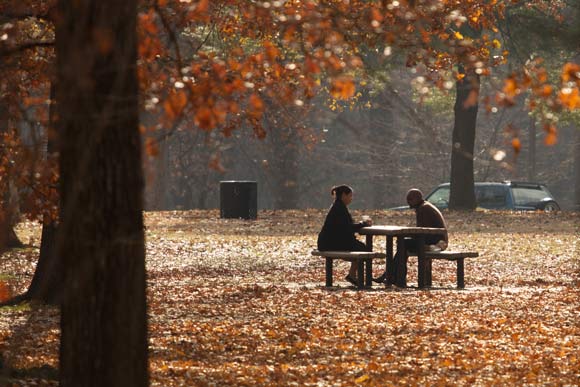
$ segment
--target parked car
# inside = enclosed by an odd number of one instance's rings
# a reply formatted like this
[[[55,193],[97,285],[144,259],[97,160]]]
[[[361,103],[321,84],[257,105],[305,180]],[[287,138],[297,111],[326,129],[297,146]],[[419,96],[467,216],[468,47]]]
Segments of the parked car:
[[[560,206],[544,184],[525,182],[518,182],[506,181],[504,182],[476,182],[475,186],[476,206],[480,208],[491,209],[526,210],[536,210],[551,211],[560,210]],[[438,186],[424,198],[440,209],[448,209],[450,190],[450,183],[445,183]],[[397,209],[409,208],[408,206],[392,208]]]

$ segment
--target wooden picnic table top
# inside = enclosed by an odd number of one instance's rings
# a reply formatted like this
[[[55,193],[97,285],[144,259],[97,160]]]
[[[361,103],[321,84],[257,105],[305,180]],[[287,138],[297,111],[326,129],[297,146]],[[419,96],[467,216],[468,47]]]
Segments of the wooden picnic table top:
[[[374,225],[361,228],[357,232],[362,235],[383,235],[390,236],[413,235],[422,235],[441,234],[445,232],[445,229],[441,228],[420,227],[412,226],[383,225],[382,225]]]

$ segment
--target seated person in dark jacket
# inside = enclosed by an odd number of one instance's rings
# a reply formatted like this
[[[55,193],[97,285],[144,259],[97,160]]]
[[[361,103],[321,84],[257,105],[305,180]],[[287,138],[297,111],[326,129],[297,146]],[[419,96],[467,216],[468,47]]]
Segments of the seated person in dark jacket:
[[[368,251],[366,245],[356,239],[355,232],[361,228],[373,224],[370,220],[364,222],[354,223],[347,207],[352,201],[353,196],[353,192],[352,188],[346,185],[341,185],[332,188],[331,193],[335,199],[326,217],[323,227],[319,234],[317,243],[319,251]],[[352,261],[349,273],[346,277],[347,281],[356,284],[357,272],[356,264]]]
[[[407,193],[406,200],[410,207],[415,209],[416,217],[416,227],[422,227],[441,228],[445,230],[440,234],[429,235],[425,239],[425,247],[434,250],[444,250],[447,248],[448,240],[447,225],[439,209],[429,202],[423,199],[422,191],[415,189],[410,189]],[[403,252],[397,251],[394,258],[394,262],[393,273],[388,278],[394,281],[398,277],[406,276],[406,263],[407,255],[403,256]],[[417,241],[413,238],[404,238],[405,254],[417,251]],[[376,282],[384,282],[387,278],[386,272],[378,278],[373,280]]]

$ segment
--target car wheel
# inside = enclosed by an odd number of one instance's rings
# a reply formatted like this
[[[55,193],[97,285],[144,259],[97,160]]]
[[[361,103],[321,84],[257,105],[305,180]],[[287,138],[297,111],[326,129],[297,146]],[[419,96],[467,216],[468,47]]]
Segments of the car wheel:
[[[547,201],[543,206],[543,210],[547,212],[556,211],[560,210],[560,208],[559,206],[556,202],[552,201]]]

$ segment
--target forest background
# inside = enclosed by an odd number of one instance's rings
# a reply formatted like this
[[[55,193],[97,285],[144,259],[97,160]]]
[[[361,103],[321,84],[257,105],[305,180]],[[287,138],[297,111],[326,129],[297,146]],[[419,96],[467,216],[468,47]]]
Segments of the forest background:
[[[280,97],[261,98],[256,114],[263,114],[260,132],[251,120],[224,123],[221,117],[227,110],[204,118],[202,110],[182,105],[175,93],[187,85],[175,73],[177,66],[187,70],[188,59],[209,55],[208,66],[219,58],[235,57],[237,50],[258,54],[263,35],[242,30],[248,26],[228,27],[233,22],[219,6],[211,7],[212,18],[195,17],[188,24],[176,5],[156,6],[148,14],[145,3],[140,18],[142,67],[143,87],[140,118],[148,154],[144,160],[146,183],[145,205],[148,210],[215,208],[219,207],[219,180],[252,180],[258,182],[258,207],[266,209],[321,208],[328,206],[328,188],[335,184],[350,183],[357,191],[356,208],[386,208],[402,204],[404,194],[409,187],[418,187],[426,193],[439,184],[451,180],[452,130],[454,126],[455,81],[456,68],[429,69],[409,57],[412,47],[406,49],[383,43],[376,46],[361,42],[351,44],[347,56],[355,54],[362,60],[349,74],[349,80],[356,78],[356,89],[337,91],[333,83],[317,75],[318,93],[281,104]],[[476,125],[473,155],[473,172],[475,181],[534,181],[547,184],[564,210],[577,208],[579,194],[578,115],[565,107],[557,112],[547,103],[538,103],[530,110],[533,93],[545,93],[516,83],[506,104],[496,97],[510,87],[505,81],[522,69],[532,75],[541,66],[546,84],[557,84],[561,80],[563,63],[577,61],[577,4],[564,2],[540,2],[529,6],[518,3],[507,7],[492,28],[484,31],[489,65],[496,63],[492,71],[485,67],[478,96],[480,109]],[[5,98],[19,92],[21,105],[3,105],[18,121],[20,141],[36,155],[46,146],[46,106],[39,102],[47,95],[46,80],[30,73],[50,72],[50,48],[53,37],[50,18],[43,19],[45,10],[20,6],[11,11],[6,4],[4,13],[5,29],[14,28],[15,17],[20,15],[20,28],[28,28],[27,38],[8,51],[7,63],[27,63],[17,74],[27,81],[7,87]],[[31,162],[23,163],[29,177],[20,189],[38,191],[47,177],[31,189],[38,175],[46,175],[34,156]],[[277,52],[286,72],[284,82],[293,84],[288,66],[300,66],[300,50]],[[448,28],[449,40],[465,41],[462,28]],[[316,70],[301,67],[294,70],[296,76]],[[258,83],[246,82],[246,89],[258,88]],[[37,91],[25,98],[33,84]],[[30,54],[27,43],[38,50]],[[228,63],[221,71],[233,71]],[[218,124],[223,130],[207,130]],[[557,95],[558,88],[554,87],[549,93]],[[155,9],[164,10],[155,17]]]

